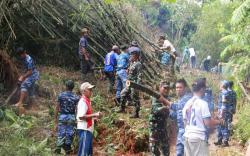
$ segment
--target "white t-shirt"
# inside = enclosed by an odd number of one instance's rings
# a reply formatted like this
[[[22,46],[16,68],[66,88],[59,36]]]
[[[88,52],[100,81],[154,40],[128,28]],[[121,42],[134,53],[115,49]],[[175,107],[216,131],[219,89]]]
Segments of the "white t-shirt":
[[[171,52],[175,52],[176,50],[170,41],[166,40],[164,40],[163,46],[161,47],[166,48],[169,46],[171,47]]]
[[[86,115],[88,107],[83,98],[81,98],[78,103],[77,108],[77,117],[76,115],[77,121],[77,129],[87,130],[93,133],[94,127],[94,121],[92,117],[92,126],[88,128],[87,127],[87,121],[85,120],[80,120],[79,117],[81,117],[85,115]]]
[[[203,119],[210,118],[211,116],[208,106],[208,103],[200,98],[196,96],[193,96],[186,104],[183,109],[183,120],[186,120],[186,124],[184,136],[188,138],[205,140],[205,133],[206,129],[204,124]]]
[[[190,56],[191,57],[196,55],[194,49],[195,48],[189,48]]]

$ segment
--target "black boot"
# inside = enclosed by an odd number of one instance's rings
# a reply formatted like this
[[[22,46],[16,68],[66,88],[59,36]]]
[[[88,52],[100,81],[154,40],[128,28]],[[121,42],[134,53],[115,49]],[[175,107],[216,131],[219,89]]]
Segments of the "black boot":
[[[222,147],[229,147],[229,145],[228,141],[224,141],[222,145]]]
[[[125,107],[120,107],[120,109],[116,112],[119,113],[125,113]]]
[[[139,111],[135,111],[130,117],[131,118],[139,118]]]
[[[60,154],[61,152],[61,148],[59,148],[57,147],[54,152],[57,154]]]
[[[120,107],[120,109],[116,112],[119,113],[125,113],[125,104],[126,102],[124,98],[121,98]]]
[[[215,143],[213,144],[217,146],[222,144],[222,140],[218,140],[217,142],[213,142]]]
[[[121,104],[120,105],[121,99],[119,98],[114,98],[114,103],[115,101],[116,106],[120,106]]]
[[[71,145],[66,145],[65,143],[64,148],[65,152],[68,156],[70,154],[72,150],[71,149]]]

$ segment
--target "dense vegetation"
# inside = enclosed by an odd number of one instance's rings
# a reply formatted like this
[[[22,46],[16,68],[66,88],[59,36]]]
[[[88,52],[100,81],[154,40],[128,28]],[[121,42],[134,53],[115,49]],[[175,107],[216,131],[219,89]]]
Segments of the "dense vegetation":
[[[177,52],[181,54],[185,46],[194,47],[198,55],[199,63],[208,55],[212,55],[212,66],[217,65],[219,61],[224,63],[224,72],[223,78],[234,80],[239,99],[238,104],[237,123],[235,127],[235,137],[241,140],[243,144],[250,138],[250,120],[249,99],[245,99],[246,90],[250,88],[250,0],[208,0],[201,2],[181,0],[133,0],[103,0],[86,0],[82,1],[72,0],[1,0],[0,5],[0,75],[0,92],[6,91],[5,81],[13,85],[17,76],[17,70],[10,57],[14,56],[14,50],[19,46],[25,46],[38,63],[42,66],[47,65],[54,65],[78,70],[77,50],[79,37],[79,31],[83,26],[90,29],[90,51],[93,55],[93,59],[97,66],[102,65],[104,56],[113,44],[119,45],[137,40],[142,48],[144,56],[144,76],[152,84],[159,81],[158,65],[151,50],[157,48],[152,43],[157,43],[158,34],[165,34],[170,41],[175,45]],[[44,84],[39,82],[41,86],[48,86],[53,96],[42,100],[45,107],[45,111],[50,110],[50,116],[43,117],[25,116],[17,116],[14,110],[0,106],[1,133],[0,138],[0,154],[8,151],[13,155],[26,153],[31,154],[49,155],[53,152],[54,140],[48,139],[52,128],[53,110],[51,105],[57,94],[62,89],[57,86],[63,86],[62,82],[66,76],[57,77],[56,72],[62,74],[62,72],[55,70],[42,74],[41,82],[46,80]],[[116,147],[112,142],[114,138],[119,145],[119,138],[112,135],[116,131],[120,131],[114,125],[117,114],[107,110],[104,103],[111,103],[98,95],[94,98],[97,108],[105,111],[111,115],[102,119],[103,125],[99,125],[99,131],[103,131],[107,136],[104,142],[107,153],[113,154]],[[210,83],[214,90],[218,91],[217,81],[211,79]],[[147,135],[145,128],[140,127],[142,133]],[[107,131],[106,127],[112,127],[114,131]],[[40,128],[46,130],[39,135]],[[12,150],[13,146],[20,150],[21,151]],[[193,77],[186,78],[191,82]],[[190,76],[189,72],[183,76]],[[32,134],[33,130],[39,134]],[[124,145],[123,152],[127,150]],[[134,133],[129,136],[134,138]],[[101,135],[95,132],[95,136]],[[125,133],[122,131],[119,136]],[[0,97],[0,101],[5,98]],[[212,76],[208,74],[204,76]]]

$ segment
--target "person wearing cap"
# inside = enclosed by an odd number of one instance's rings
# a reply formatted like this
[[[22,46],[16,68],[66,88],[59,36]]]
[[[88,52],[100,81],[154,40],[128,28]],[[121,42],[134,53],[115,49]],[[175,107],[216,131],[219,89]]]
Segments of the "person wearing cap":
[[[76,119],[75,113],[76,107],[79,100],[78,96],[72,92],[74,87],[74,82],[71,80],[67,80],[65,84],[66,88],[66,90],[65,91],[60,93],[57,99],[57,102],[55,110],[55,131],[57,131],[57,137],[56,148],[55,152],[57,153],[61,153],[61,148],[65,149],[66,154],[70,154],[71,150],[71,146],[73,139],[74,132],[75,126],[75,117]]]
[[[152,105],[151,112],[149,118],[149,132],[150,130],[149,137],[149,144],[151,155],[156,156],[162,155],[161,154],[161,153],[165,156],[169,156],[170,152],[169,148],[168,136],[167,121],[169,113],[169,107],[168,107],[159,99],[152,97]],[[169,101],[170,101],[169,96],[170,87],[168,82],[161,82],[159,87],[159,91],[160,95]]]
[[[126,86],[121,92],[121,97],[120,110],[117,112],[121,113],[125,112],[125,106],[126,102],[129,98],[130,96],[131,101],[134,106],[134,112],[131,118],[139,118],[140,104],[139,93],[138,91]],[[140,53],[139,51],[135,50],[131,52],[130,63],[130,67],[129,65],[127,80],[132,81],[139,84],[141,82],[142,66],[141,62],[139,61]]]
[[[131,52],[136,51],[138,51],[140,56],[139,58],[139,60],[141,56],[140,52],[141,54],[141,49],[140,49],[138,44],[137,41],[132,41],[129,48],[128,47],[128,52],[130,56],[131,54]]]
[[[185,156],[208,156],[209,154],[208,145],[206,139],[206,127],[213,128],[217,125],[223,123],[223,120],[213,119],[211,115],[208,107],[208,103],[201,98],[204,96],[206,85],[203,79],[197,79],[192,85],[192,87],[193,97],[187,101],[187,102],[182,111],[183,120],[184,122],[185,128],[184,139],[185,137],[184,146],[184,152]]]
[[[232,114],[230,112],[230,95],[227,89],[228,89],[228,81],[224,80],[223,80],[220,85],[220,91],[218,99],[218,118],[223,119],[225,124],[223,125],[219,125],[217,128],[217,142],[213,143],[216,145],[221,145],[224,147],[225,147],[229,146],[229,142],[228,144],[229,138],[229,131],[228,126],[230,123],[231,116]]]
[[[109,81],[108,91],[111,93],[113,92],[113,90],[115,82],[115,74],[117,63],[117,59],[119,52],[119,47],[115,45],[112,47],[112,51],[108,53],[105,57],[104,64],[104,72]]]
[[[83,82],[80,87],[80,91],[82,96],[79,101],[77,107],[77,113],[76,117],[77,123],[77,128],[79,135],[79,143],[78,156],[92,156],[93,154],[93,146],[92,148],[93,141],[94,121],[96,119],[100,117],[100,112],[94,113],[93,112],[90,99],[92,95],[92,90],[95,86],[90,84],[89,82]]]
[[[119,104],[120,104],[120,100],[121,94],[120,96],[122,89],[124,89],[126,85],[127,75],[127,71],[126,73],[129,63],[129,58],[128,49],[126,45],[122,45],[121,48],[121,54],[118,55],[117,60],[117,67],[116,72],[117,76],[116,83],[116,103]]]
[[[28,94],[29,98],[30,96],[30,105],[32,108],[34,97],[35,83],[38,79],[39,81],[39,73],[36,68],[33,59],[27,53],[25,49],[21,47],[17,48],[17,53],[20,57],[22,59],[24,67],[25,67],[25,73],[20,76],[18,80],[21,84],[20,87],[21,91],[19,101],[14,105],[17,106],[19,108],[19,112],[21,110],[24,110],[23,105],[23,103]]]
[[[79,43],[79,47],[78,52],[80,60],[80,64],[81,72],[84,74],[86,74],[91,71],[91,64],[90,55],[88,51],[87,50],[88,44],[87,40],[89,33],[88,29],[87,28],[83,28],[80,33],[81,37]]]

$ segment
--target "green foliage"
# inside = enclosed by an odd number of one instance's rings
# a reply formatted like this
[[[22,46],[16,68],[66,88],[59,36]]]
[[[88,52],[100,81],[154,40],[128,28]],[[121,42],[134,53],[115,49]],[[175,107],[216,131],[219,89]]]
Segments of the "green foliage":
[[[241,2],[242,1],[237,1],[235,2],[237,6],[232,15],[231,22],[232,27],[230,33],[226,36],[221,39],[222,42],[224,42],[228,43],[228,46],[223,50],[221,54],[221,58],[227,61],[228,61],[228,66],[230,66],[233,70],[233,74],[238,76],[237,77],[237,78],[243,81],[244,81],[246,77],[250,75],[250,70],[249,72],[250,64],[250,33],[249,29],[250,19],[250,0],[248,0]]]
[[[243,142],[241,143],[246,143],[250,137],[250,105],[247,105],[246,107],[241,110],[241,111],[237,113],[238,121],[235,127],[235,136],[241,140]]]
[[[225,48],[226,44],[221,42],[220,43],[220,39],[230,31],[230,20],[234,5],[232,3],[224,4],[217,0],[203,5],[201,16],[200,14],[200,16],[197,21],[197,27],[198,27],[196,32],[192,37],[191,41],[191,45],[195,48],[198,54],[198,58],[200,62],[201,61],[206,57],[209,55],[212,56],[212,64],[216,63],[220,56],[220,52]]]
[[[1,123],[0,134],[0,155],[6,153],[8,153],[8,155],[28,155],[26,156],[39,155],[44,156],[51,155],[51,150],[48,146],[48,138],[44,138],[43,140],[39,141],[38,141],[31,137],[29,137],[29,133],[34,126],[36,126],[37,122],[38,122],[37,118],[30,116],[17,116],[13,110],[9,109],[0,109],[0,115],[1,113],[0,120],[1,118],[0,125]]]

